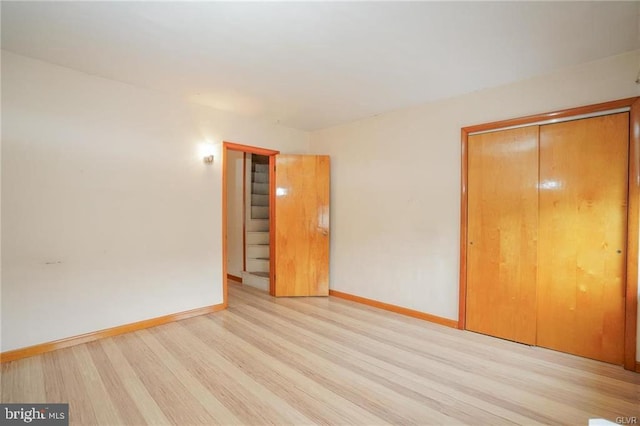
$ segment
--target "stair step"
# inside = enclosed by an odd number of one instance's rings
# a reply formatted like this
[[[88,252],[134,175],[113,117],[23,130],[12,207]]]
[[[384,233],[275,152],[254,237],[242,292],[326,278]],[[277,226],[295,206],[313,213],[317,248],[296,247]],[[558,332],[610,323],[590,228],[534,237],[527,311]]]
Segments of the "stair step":
[[[269,274],[261,272],[248,272],[244,271],[246,272],[242,272],[242,279],[243,285],[247,285],[253,287],[266,291],[269,291]]]
[[[254,206],[269,206],[269,195],[257,194],[252,194],[251,197],[251,205]]]
[[[254,219],[268,219],[269,217],[269,207],[267,206],[251,206],[251,218]]]
[[[250,259],[248,258],[246,262],[246,267],[248,271],[255,272],[264,272],[269,273],[269,267],[270,261],[267,259]]]
[[[257,172],[269,172],[269,165],[267,164],[260,164],[254,163],[254,171]]]
[[[252,183],[252,194],[259,194],[268,195],[269,193],[269,183]]]
[[[270,243],[269,236],[269,231],[254,231],[252,232],[246,232],[246,241],[247,245],[257,245],[268,244]]]
[[[269,219],[254,219],[246,221],[246,231],[250,232],[257,231],[264,231],[268,232],[269,230]]]
[[[246,254],[247,258],[269,259],[270,248],[268,244],[248,244],[247,247]]]
[[[269,173],[267,172],[252,172],[252,182],[264,183],[268,183],[269,181]]]

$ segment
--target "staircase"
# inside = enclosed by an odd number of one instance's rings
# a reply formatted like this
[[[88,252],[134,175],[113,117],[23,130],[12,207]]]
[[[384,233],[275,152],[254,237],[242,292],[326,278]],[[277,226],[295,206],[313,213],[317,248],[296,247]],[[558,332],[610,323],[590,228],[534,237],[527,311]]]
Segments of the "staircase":
[[[269,247],[269,171],[268,164],[260,164],[255,161],[255,156],[252,156],[251,167],[251,187],[250,200],[247,200],[250,207],[245,218],[246,236],[246,270],[242,274],[242,280],[243,284],[269,291],[269,264],[270,258]]]

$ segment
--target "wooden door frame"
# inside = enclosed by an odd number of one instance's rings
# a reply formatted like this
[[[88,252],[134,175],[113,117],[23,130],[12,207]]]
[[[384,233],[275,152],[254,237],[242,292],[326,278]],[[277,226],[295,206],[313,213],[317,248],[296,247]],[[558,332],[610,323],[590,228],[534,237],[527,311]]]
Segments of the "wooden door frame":
[[[514,126],[531,125],[544,121],[566,118],[629,107],[629,155],[626,269],[625,325],[624,336],[624,369],[638,371],[636,359],[638,288],[639,221],[640,183],[640,96],[618,100],[506,120],[465,127],[461,128],[461,193],[460,236],[459,311],[458,328],[466,329],[467,252],[468,201],[467,197],[468,171],[468,138],[470,133],[502,129]]]
[[[222,152],[222,263],[223,303],[223,308],[227,308],[228,304],[227,265],[228,256],[227,247],[228,237],[227,232],[228,214],[227,209],[228,205],[227,176],[228,165],[227,164],[228,150],[243,152],[246,158],[247,153],[269,156],[269,214],[270,238],[269,242],[270,250],[270,294],[275,295],[275,250],[275,241],[274,237],[275,231],[275,155],[279,154],[279,151],[263,148],[245,145],[227,141],[223,141]],[[243,224],[246,219],[246,211],[244,206],[246,202],[246,197],[243,197]],[[246,183],[243,181],[243,194],[245,191]],[[246,170],[242,180],[246,180]]]

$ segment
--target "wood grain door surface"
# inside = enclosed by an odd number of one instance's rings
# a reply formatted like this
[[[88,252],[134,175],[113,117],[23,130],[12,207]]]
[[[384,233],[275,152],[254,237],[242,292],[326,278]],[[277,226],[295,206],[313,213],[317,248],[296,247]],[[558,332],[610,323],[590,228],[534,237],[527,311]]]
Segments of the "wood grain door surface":
[[[622,365],[624,350],[625,285],[628,179],[629,116],[627,112],[552,124],[505,130],[468,136],[468,222],[466,323],[469,330]]]
[[[275,177],[275,296],[327,296],[329,287],[329,200],[330,178],[330,160],[329,156],[301,155],[277,155]]]
[[[628,112],[605,116],[541,126],[540,133],[540,227],[539,235],[537,345],[612,363],[622,364],[624,349],[624,323],[628,162]]]
[[[538,127],[534,126],[469,136],[468,167],[468,204],[467,291],[467,329],[527,344],[534,344],[536,333],[536,288],[538,204],[537,184],[538,168]]]

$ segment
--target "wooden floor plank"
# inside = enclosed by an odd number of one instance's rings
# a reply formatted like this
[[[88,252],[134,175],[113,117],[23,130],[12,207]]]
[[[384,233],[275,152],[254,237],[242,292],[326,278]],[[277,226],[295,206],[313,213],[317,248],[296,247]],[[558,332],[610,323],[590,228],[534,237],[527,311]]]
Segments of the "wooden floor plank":
[[[553,399],[552,405],[559,401],[571,407],[578,406],[584,411],[598,408],[598,412],[615,417],[615,412],[607,412],[607,407],[615,407],[616,412],[632,410],[637,407],[637,393],[629,388],[628,392],[618,392],[614,395],[609,395],[601,389],[587,393],[584,387],[564,380],[562,390],[555,395],[550,393],[558,379],[528,368],[524,375],[521,366],[524,361],[529,366],[532,362],[531,357],[520,357],[520,363],[517,367],[508,360],[513,354],[501,352],[474,351],[480,356],[468,357],[469,348],[464,346],[452,347],[446,342],[435,346],[421,338],[404,333],[392,332],[383,328],[371,331],[371,323],[352,319],[348,324],[358,336],[368,336],[381,343],[395,344],[405,351],[413,351],[424,357],[428,357],[453,366],[463,364],[469,373],[482,374],[489,380],[500,378],[500,382],[510,385],[517,389],[526,382],[528,391],[540,397]],[[306,319],[310,317],[323,319],[323,328],[327,328],[327,321],[340,327],[347,323],[346,318],[334,312],[328,317],[325,309],[310,306],[301,311],[300,318]],[[292,301],[284,301],[281,305],[288,306]],[[530,348],[532,353],[536,348]]]
[[[316,424],[460,424],[483,425],[518,424],[586,424],[590,418],[640,417],[640,375],[608,364],[445,327],[336,298],[273,298],[264,292],[239,285],[229,286],[229,310],[215,313],[3,364],[0,400],[4,402],[70,402],[70,424],[76,425]]]
[[[566,354],[507,341],[470,332],[464,332],[466,339],[460,339],[460,331],[432,324],[425,326],[423,322],[404,316],[389,314],[367,306],[332,298],[331,303],[326,299],[316,298],[310,298],[303,300],[305,304],[319,305],[330,312],[358,320],[364,321],[368,324],[381,326],[391,331],[413,335],[419,339],[430,339],[437,335],[439,345],[461,349],[467,351],[471,350],[482,358],[492,358],[495,354],[504,355],[502,362],[518,367],[525,361],[530,371],[541,372],[547,376],[555,376],[558,372],[563,380],[570,378],[565,372],[576,367],[580,377],[578,383],[584,384],[585,380],[591,380],[594,386],[610,385],[612,394],[618,396],[630,387],[623,385],[629,382],[630,378],[628,374],[617,366],[601,363],[595,363],[591,360],[576,357]],[[546,355],[550,355],[554,359],[550,362],[546,361]],[[530,356],[533,351],[538,351],[534,357]],[[592,372],[588,370],[594,366],[598,366]],[[606,378],[606,382],[601,381],[602,376]]]
[[[120,424],[124,421],[119,417],[119,413],[112,400],[117,395],[108,392],[96,367],[93,361],[86,345],[79,345],[71,348],[77,366],[77,370],[83,382],[84,388],[90,401],[101,401],[101,404],[94,404],[94,409],[97,424]]]
[[[44,354],[44,375],[46,386],[48,402],[52,402],[69,403],[69,415],[70,423],[86,425],[98,425],[98,419],[95,411],[100,409],[99,404],[103,402],[92,401],[83,380],[81,369],[73,353],[73,348],[67,348],[50,353]]]
[[[286,364],[241,339],[216,323],[202,318],[194,318],[188,322],[184,322],[184,326],[209,348],[215,346],[217,352],[231,362],[237,365],[244,373],[263,386],[272,390],[280,397],[302,413],[315,423],[328,424],[344,423],[359,424],[381,424],[382,420],[370,414],[366,411],[320,386],[315,382],[304,375],[292,369]],[[332,407],[330,411],[326,409]]]
[[[214,419],[216,424],[235,424],[240,423],[236,416],[223,405],[202,383],[197,375],[192,373],[184,362],[176,357],[169,351],[147,330],[142,330],[139,334],[142,340],[162,362],[163,366],[172,373],[187,390],[192,398],[198,401],[208,414]]]
[[[172,424],[206,425],[217,424],[215,419],[206,409],[185,384],[189,380],[179,376],[166,365],[163,359],[144,343],[140,332],[114,337],[118,346],[145,387]]]
[[[27,401],[35,403],[44,403],[48,401],[46,395],[44,378],[42,365],[43,357],[32,357],[22,360],[21,364],[15,363],[3,363],[0,375],[1,379],[0,392],[0,401],[11,403],[17,403],[23,401]]]
[[[85,345],[99,374],[106,392],[109,396],[113,405],[119,414],[120,418],[135,424],[145,424],[145,419],[137,405],[136,400],[144,401],[143,398],[133,397],[125,381],[130,378],[126,378],[124,382],[115,367],[113,362],[109,357],[103,348],[100,341],[96,341]]]
[[[174,328],[179,330],[167,330],[171,340],[175,341],[175,345],[170,348],[180,355],[190,366],[209,367],[205,374],[201,374],[203,381],[208,382],[215,379],[214,375],[222,378],[226,383],[214,382],[217,386],[209,386],[210,391],[219,396],[226,409],[235,412],[240,420],[232,423],[250,423],[255,424],[272,422],[277,424],[308,423],[308,419],[289,406],[269,389],[261,385],[245,374],[239,366],[220,356],[217,350],[211,350],[211,346],[204,348],[193,338],[176,324],[173,324]],[[176,350],[179,345],[186,350],[182,353]],[[221,384],[226,387],[225,392],[219,392]]]
[[[276,305],[257,305],[260,309],[273,310],[290,322],[301,321],[308,323],[302,326],[309,328],[343,342],[349,342],[356,345],[362,351],[422,376],[424,380],[432,380],[438,382],[442,386],[461,390],[480,399],[485,401],[484,406],[492,407],[501,406],[515,413],[524,413],[532,420],[545,423],[552,422],[554,418],[526,407],[535,403],[548,402],[544,400],[535,401],[535,395],[531,395],[517,387],[510,387],[498,380],[478,377],[478,372],[468,369],[463,363],[456,369],[450,368],[458,364],[451,363],[449,359],[438,355],[426,357],[424,353],[417,352],[415,348],[401,348],[396,341],[384,342],[369,336],[364,336],[350,328],[350,324],[312,321],[313,316],[287,308],[293,301],[282,300]],[[494,396],[497,390],[503,391],[504,398],[498,399]],[[556,403],[550,399],[547,410],[553,410]],[[562,415],[566,415],[573,407],[563,407]],[[403,350],[401,358],[397,356]],[[397,336],[401,340],[403,336]]]
[[[130,364],[113,339],[104,339],[95,343],[99,344],[101,349],[107,357],[117,375],[117,380],[123,385],[116,390],[120,393],[126,393],[132,401],[136,404],[135,411],[139,412],[148,424],[156,424],[163,425],[170,424],[170,422],[163,412],[156,401],[151,395]],[[126,423],[133,424],[137,424],[138,415],[134,415],[130,417],[125,417]],[[123,410],[123,407],[119,406],[119,410]]]
[[[247,318],[252,318],[258,323],[270,323],[278,327],[279,333],[288,338],[293,339],[306,347],[310,347],[319,353],[349,368],[367,375],[375,380],[386,382],[391,387],[404,387],[414,392],[428,399],[422,401],[429,405],[429,399],[439,404],[441,410],[449,412],[454,417],[465,420],[470,423],[482,422],[492,424],[499,424],[506,420],[510,422],[527,422],[534,425],[532,419],[496,406],[491,407],[492,412],[486,411],[486,402],[450,387],[444,387],[439,383],[376,357],[369,355],[364,351],[360,351],[359,343],[349,340],[337,340],[324,337],[290,321],[276,316],[267,317],[263,316],[261,311],[246,306],[241,308],[246,314]]]

